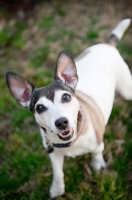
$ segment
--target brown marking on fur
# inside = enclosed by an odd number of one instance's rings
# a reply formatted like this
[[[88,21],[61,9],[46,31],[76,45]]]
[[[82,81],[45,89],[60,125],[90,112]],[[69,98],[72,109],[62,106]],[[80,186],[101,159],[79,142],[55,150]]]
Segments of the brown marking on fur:
[[[89,120],[89,114],[88,116],[87,112],[85,108],[85,104],[84,106],[83,102],[80,102],[79,98],[77,98],[80,104],[80,110],[78,114],[77,127],[78,136],[79,135],[85,134],[89,128],[89,122],[88,124]]]
[[[77,130],[79,133],[81,125],[82,121],[82,115],[80,111],[78,112],[77,123]]]
[[[91,52],[87,50],[87,49],[85,50],[78,56],[77,57],[75,60],[75,62],[79,61],[80,60],[84,57],[89,53]]]
[[[54,98],[55,92],[59,90],[66,91],[70,92],[74,97],[74,91],[69,87],[62,83],[63,82],[58,79],[56,80],[52,83],[47,86],[35,90],[33,96],[31,100],[30,106],[30,110],[33,112],[35,112],[35,106],[37,102],[41,97],[45,96],[47,99],[52,101],[53,102],[54,102]]]
[[[79,102],[83,109],[85,117],[86,117],[84,127],[83,129],[84,133],[88,130],[88,122],[90,118],[92,123],[92,124],[94,128],[96,135],[98,144],[101,144],[102,140],[103,142],[103,137],[105,130],[105,122],[104,117],[101,110],[100,109],[94,100],[90,97],[82,92],[78,91],[76,91],[76,96]]]
[[[119,39],[115,36],[117,35],[111,34],[107,40],[106,39],[106,43],[111,45],[115,47],[116,47],[116,46],[119,41]]]
[[[87,113],[87,112],[83,105],[81,103],[80,108],[80,109],[78,113],[77,124],[77,132],[78,134],[75,140],[70,143],[70,147],[71,146],[75,143],[79,136],[84,134],[88,131],[89,127],[89,123],[88,123],[90,119],[88,114]]]

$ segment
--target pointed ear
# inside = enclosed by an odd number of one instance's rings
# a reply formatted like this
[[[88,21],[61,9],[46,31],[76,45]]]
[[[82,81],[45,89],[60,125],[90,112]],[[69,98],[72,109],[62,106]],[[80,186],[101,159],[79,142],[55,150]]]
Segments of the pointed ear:
[[[33,91],[35,88],[35,86],[31,83],[27,81],[22,77],[15,73],[11,72],[7,72],[6,75],[7,84],[11,94],[17,101],[18,103],[19,104],[27,108],[29,108],[31,99],[33,92]]]
[[[63,83],[67,85],[73,89],[75,89],[75,88],[77,84],[78,78],[77,71],[74,60],[73,59],[67,52],[62,51],[59,55],[57,61],[55,71],[55,76],[54,74],[55,79],[60,79]]]

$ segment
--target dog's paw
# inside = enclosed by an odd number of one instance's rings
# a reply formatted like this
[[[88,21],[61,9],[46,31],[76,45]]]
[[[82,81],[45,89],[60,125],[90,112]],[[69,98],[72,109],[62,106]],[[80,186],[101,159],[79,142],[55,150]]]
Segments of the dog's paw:
[[[53,198],[57,198],[55,197],[62,196],[65,192],[64,187],[57,187],[57,185],[55,186],[56,185],[52,185],[49,192],[50,193],[50,197]]]
[[[99,160],[100,159],[95,159],[93,158],[90,164],[91,167],[96,171],[98,171],[102,169],[102,168],[106,168],[106,163],[103,157]]]

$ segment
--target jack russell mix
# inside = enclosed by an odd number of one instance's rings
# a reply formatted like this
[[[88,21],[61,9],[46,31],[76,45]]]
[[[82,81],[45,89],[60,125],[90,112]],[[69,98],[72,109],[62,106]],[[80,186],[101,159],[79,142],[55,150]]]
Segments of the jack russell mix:
[[[55,69],[54,82],[45,87],[37,88],[31,83],[19,75],[13,72],[7,72],[6,77],[7,83],[11,94],[21,106],[23,106],[27,108],[34,114],[36,121],[40,127],[43,144],[49,154],[51,160],[53,171],[53,179],[50,191],[51,198],[53,198],[64,194],[65,190],[63,168],[64,156],[74,157],[80,155],[90,152],[92,155],[91,166],[96,170],[107,167],[102,154],[104,149],[103,136],[105,131],[105,127],[108,121],[112,109],[115,93],[117,90],[126,100],[132,100],[132,77],[128,67],[115,47],[118,41],[119,41],[130,24],[131,20],[129,19],[124,19],[118,24],[104,44],[97,44],[87,49],[74,61],[72,57],[67,52],[63,51],[58,56]]]

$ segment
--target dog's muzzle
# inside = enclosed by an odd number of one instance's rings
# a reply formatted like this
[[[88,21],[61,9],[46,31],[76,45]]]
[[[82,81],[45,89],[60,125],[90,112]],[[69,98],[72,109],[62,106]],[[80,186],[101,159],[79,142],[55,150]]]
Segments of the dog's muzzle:
[[[58,134],[59,139],[66,141],[70,140],[73,136],[74,134],[74,130],[72,129],[68,130],[67,130]]]

